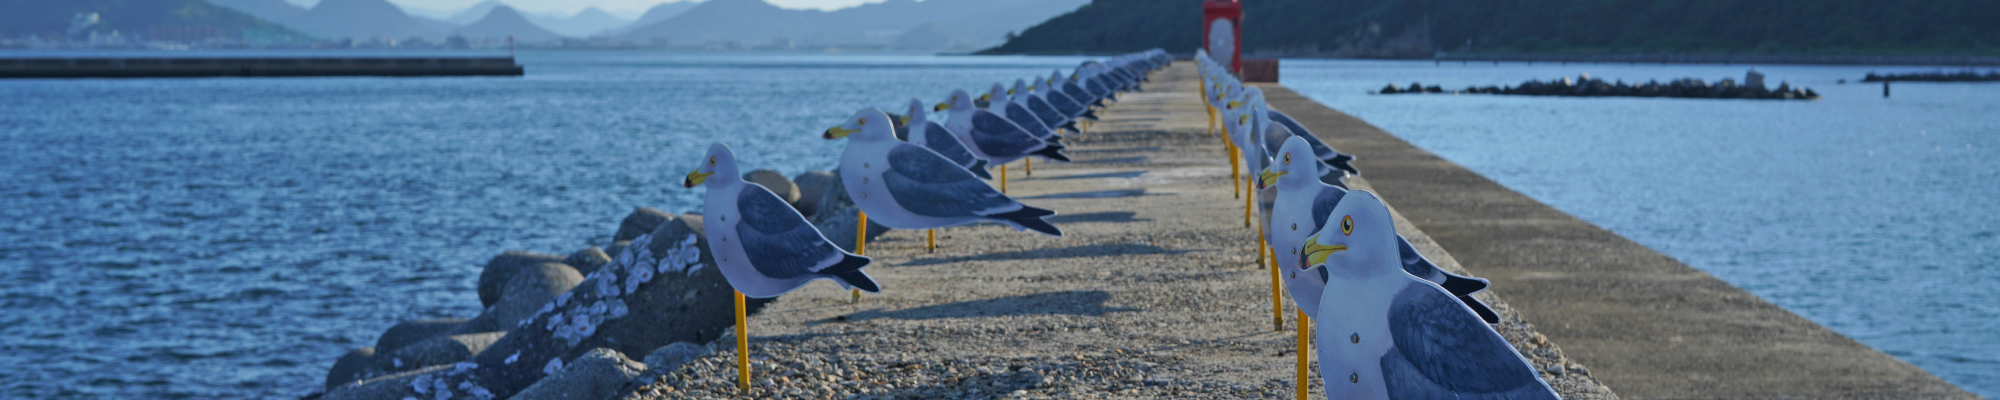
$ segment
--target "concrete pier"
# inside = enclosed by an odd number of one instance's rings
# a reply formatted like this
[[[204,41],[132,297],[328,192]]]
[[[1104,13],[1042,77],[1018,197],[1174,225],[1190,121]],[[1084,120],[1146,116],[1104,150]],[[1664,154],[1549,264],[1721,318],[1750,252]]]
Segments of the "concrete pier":
[[[448,57],[416,58],[376,57],[372,58],[301,57],[295,58],[0,58],[0,78],[146,78],[169,77],[291,77],[314,76],[522,76],[525,70],[511,57]]]

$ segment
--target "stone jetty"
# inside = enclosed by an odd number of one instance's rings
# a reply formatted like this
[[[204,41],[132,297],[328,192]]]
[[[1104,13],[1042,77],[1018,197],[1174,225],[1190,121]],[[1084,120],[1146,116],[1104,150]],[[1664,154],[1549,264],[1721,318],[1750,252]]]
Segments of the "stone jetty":
[[[1863,82],[1894,82],[1898,81],[1909,82],[1989,82],[2000,81],[2000,70],[1990,70],[1982,74],[1974,70],[1963,70],[1950,72],[1942,71],[1923,72],[1892,74],[1879,74],[1871,72],[1864,77]]]
[[[1684,78],[1663,83],[1655,81],[1632,84],[1621,81],[1607,82],[1584,74],[1575,78],[1561,78],[1548,81],[1530,80],[1516,86],[1495,86],[1473,87],[1448,91],[1436,85],[1425,86],[1416,82],[1400,88],[1391,83],[1374,93],[1379,94],[1411,94],[1430,93],[1589,97],[1651,97],[1686,98],[1789,100],[1817,100],[1821,96],[1811,89],[1792,86],[1782,82],[1774,89],[1768,88],[1759,80],[1739,84],[1735,79],[1726,78],[1714,83],[1695,78]],[[1752,76],[1762,78],[1753,72]]]

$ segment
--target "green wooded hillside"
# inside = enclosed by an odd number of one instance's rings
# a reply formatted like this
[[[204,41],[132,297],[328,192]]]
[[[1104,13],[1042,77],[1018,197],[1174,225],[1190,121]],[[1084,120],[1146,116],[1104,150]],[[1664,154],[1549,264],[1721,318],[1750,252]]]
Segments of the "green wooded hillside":
[[[2000,0],[1763,0],[1757,1],[1661,0],[1245,0],[1244,48],[1251,52],[1373,57],[1427,57],[1435,51],[1546,53],[1835,54],[1933,54],[1978,55],[2000,54],[2000,6]],[[993,54],[1040,53],[1117,53],[1159,47],[1182,52],[1198,44],[1200,0],[1097,0],[1083,8],[1024,31],[1014,40],[986,52]]]
[[[241,39],[248,33],[267,39],[305,39],[279,25],[199,0],[0,0],[0,35],[9,36],[41,35],[49,36],[66,34],[73,16],[79,13],[98,13],[101,23],[90,30],[107,33],[115,30],[124,35],[155,36],[165,39],[193,41],[210,38]]]

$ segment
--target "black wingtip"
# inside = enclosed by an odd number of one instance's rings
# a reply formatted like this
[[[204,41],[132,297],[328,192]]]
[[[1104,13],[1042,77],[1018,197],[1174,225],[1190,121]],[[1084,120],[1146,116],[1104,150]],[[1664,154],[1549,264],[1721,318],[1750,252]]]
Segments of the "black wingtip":
[[[1485,290],[1489,285],[1489,282],[1483,279],[1463,277],[1445,272],[1445,281],[1440,285],[1453,295],[1462,297]]]
[[[848,254],[844,254],[843,260],[820,271],[820,273],[831,276],[844,282],[850,286],[873,293],[879,291],[879,286],[869,277],[859,270],[873,262],[869,257]]]
[[[833,274],[834,277],[857,289],[871,293],[880,293],[880,287],[872,278],[859,270]]]
[[[1482,302],[1469,296],[1458,296],[1459,300],[1470,308],[1487,324],[1498,324],[1500,320],[1496,312]]]
[[[1352,165],[1352,161],[1356,158],[1354,156],[1345,154],[1339,154],[1332,159],[1327,161],[1327,164],[1353,175],[1360,175],[1359,171]]]
[[[1061,128],[1066,129],[1071,132],[1078,132],[1079,130],[1074,119],[1066,122],[1062,124]]]
[[[990,218],[1001,219],[1015,223],[1027,229],[1048,235],[1059,237],[1063,236],[1061,230],[1043,219],[1043,217],[1055,215],[1054,211],[1035,207],[1023,206],[1020,210],[988,216]]]
[[[986,170],[990,167],[990,163],[986,160],[980,159],[982,160],[976,160],[972,166],[968,167],[968,171],[972,173],[983,180],[992,180],[993,178],[991,174]]]
[[[1040,150],[1038,150],[1032,154],[1041,156],[1047,159],[1064,162],[1069,162],[1072,160],[1065,154],[1061,153],[1064,147],[1056,143],[1050,143],[1049,145]]]

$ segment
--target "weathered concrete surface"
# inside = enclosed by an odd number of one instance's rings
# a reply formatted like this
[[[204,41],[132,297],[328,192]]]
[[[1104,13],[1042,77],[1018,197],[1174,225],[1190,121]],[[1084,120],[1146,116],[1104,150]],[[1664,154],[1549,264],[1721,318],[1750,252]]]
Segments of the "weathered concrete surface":
[[[1356,164],[1381,196],[1470,269],[1493,281],[1492,291],[1509,300],[1546,335],[1565,347],[1569,356],[1591,366],[1593,375],[1628,399],[1964,399],[1979,398],[1914,366],[1836,333],[1646,247],[1536,201],[1405,142],[1361,120],[1333,110],[1277,85],[1262,85],[1272,107],[1285,111],[1337,149],[1359,155]]]
[[[937,230],[939,250],[926,252],[924,230],[893,230],[868,243],[868,254],[877,262],[866,269],[885,289],[852,304],[848,292],[830,283],[815,283],[778,299],[767,312],[750,319],[754,389],[746,394],[734,388],[735,359],[729,335],[710,344],[712,353],[697,358],[626,398],[648,399],[705,398],[1042,398],[1293,399],[1296,309],[1287,304],[1285,331],[1273,332],[1271,274],[1257,265],[1252,250],[1257,234],[1243,226],[1243,200],[1232,197],[1227,160],[1218,137],[1205,131],[1207,115],[1199,98],[1191,64],[1156,72],[1146,92],[1125,94],[1089,132],[1067,137],[1074,163],[1035,162],[1033,177],[1024,177],[1020,161],[1011,165],[1009,194],[1028,204],[1060,211],[1049,220],[1066,232],[1058,239],[987,224]],[[1569,400],[1618,398],[1589,377],[1589,368],[1565,360],[1555,342],[1542,339],[1499,298],[1481,295],[1507,319],[1499,328]],[[1411,225],[1399,222],[1398,229],[1443,269],[1458,265]],[[1314,396],[1319,396],[1317,371],[1312,374]]]

